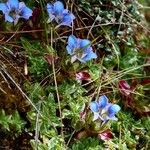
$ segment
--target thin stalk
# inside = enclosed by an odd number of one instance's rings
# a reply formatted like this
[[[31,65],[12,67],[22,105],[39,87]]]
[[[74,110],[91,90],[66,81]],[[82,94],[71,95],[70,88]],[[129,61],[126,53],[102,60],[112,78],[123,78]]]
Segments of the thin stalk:
[[[45,4],[44,4],[43,0],[40,0],[40,3],[42,11],[42,16],[44,23],[45,33],[47,45],[49,43],[48,40],[47,27],[47,23],[45,19],[46,17],[44,11],[45,13],[44,8]]]
[[[36,150],[38,150],[39,134],[40,128],[39,120],[40,114],[39,114],[41,107],[41,101],[39,104],[39,111],[37,112],[36,119],[36,123],[35,136],[35,144]]]
[[[55,66],[54,59],[52,59],[52,66],[54,78],[55,87],[57,98],[58,104],[59,112],[61,123],[61,135],[64,140],[63,126],[62,113],[61,107],[60,98],[58,90],[58,86],[56,76]],[[53,47],[53,31],[51,27],[51,47]]]

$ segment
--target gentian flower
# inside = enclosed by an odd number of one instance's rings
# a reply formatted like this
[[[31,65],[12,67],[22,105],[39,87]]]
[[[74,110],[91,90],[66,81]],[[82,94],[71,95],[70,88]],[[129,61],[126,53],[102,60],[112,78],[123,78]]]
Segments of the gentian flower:
[[[70,26],[70,28],[73,21],[75,18],[75,16],[71,13],[68,11],[70,10],[64,9],[64,6],[62,2],[58,1],[57,1],[53,4],[48,3],[47,6],[47,11],[49,16],[49,20],[50,22],[54,20],[59,24],[59,26],[63,25]]]
[[[94,121],[98,119],[99,119],[104,123],[108,121],[109,120],[117,120],[117,117],[116,119],[115,114],[120,110],[120,106],[116,104],[114,104],[108,103],[108,98],[104,95],[103,95],[99,97],[98,101],[94,101],[90,103],[90,108],[91,110],[94,114],[93,122]]]
[[[11,22],[15,22],[13,23],[16,24],[18,22],[19,18],[29,19],[30,16],[32,16],[32,10],[26,6],[24,2],[20,2],[17,0],[9,0],[5,3],[0,3],[0,11],[2,11],[5,17],[5,21]]]
[[[107,103],[108,105],[108,98],[104,95],[103,95],[99,97],[98,102],[99,108],[103,108],[106,107]]]
[[[116,104],[113,104],[109,106],[108,111],[108,117],[111,119],[116,120],[115,114],[119,111],[120,111],[120,106]]]
[[[72,60],[70,61],[74,62],[77,58],[80,62],[85,63],[87,61],[88,61],[92,59],[97,58],[97,57],[96,53],[94,53],[90,43],[92,42],[88,41],[90,40],[77,38],[73,35],[70,35],[68,39],[68,45],[66,47],[68,54],[69,54],[73,57],[71,58]]]

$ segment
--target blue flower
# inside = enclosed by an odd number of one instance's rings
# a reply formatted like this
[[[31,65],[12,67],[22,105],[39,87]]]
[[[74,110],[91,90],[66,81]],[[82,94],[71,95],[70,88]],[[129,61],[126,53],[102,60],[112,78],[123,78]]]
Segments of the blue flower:
[[[71,25],[73,21],[75,18],[75,16],[71,13],[68,11],[70,10],[64,9],[64,6],[62,2],[58,1],[57,1],[53,4],[48,3],[47,6],[47,11],[49,16],[49,20],[50,22],[54,20],[60,25],[58,26],[65,25],[71,27]]]
[[[90,60],[98,57],[97,56],[95,53],[94,53],[90,43],[92,42],[88,41],[90,40],[77,38],[73,35],[70,35],[68,39],[68,45],[66,47],[68,54],[70,54],[72,57],[72,62],[74,62],[77,58],[80,62],[85,63],[85,62]]]
[[[106,107],[103,108],[100,114],[100,118],[104,123],[108,121],[109,120],[113,120],[117,121],[118,120],[115,116],[118,111],[119,113],[120,108],[121,109],[119,105],[115,104],[108,103],[106,106]]]
[[[1,10],[4,14],[6,12],[8,8],[7,7],[5,3],[0,3],[0,12]]]
[[[105,95],[101,95],[103,96],[100,96],[98,100],[99,108],[103,108],[106,107],[107,103],[108,105],[108,99]]]
[[[90,108],[91,110],[94,114],[94,116],[93,121],[98,120],[96,119],[100,118],[99,113],[99,107],[98,103],[94,101],[95,102],[91,102],[90,104]]]
[[[103,95],[99,97],[98,101],[94,101],[90,103],[90,108],[93,113],[94,113],[93,121],[97,120],[98,119],[99,119],[104,123],[108,121],[109,120],[117,120],[116,116],[115,118],[116,113],[120,111],[120,109],[121,109],[119,105],[115,104],[108,103],[108,98],[104,95]]]
[[[30,16],[32,16],[32,10],[30,8],[26,7],[25,3],[24,2],[20,2],[17,0],[9,0],[5,3],[0,3],[0,11],[2,11],[5,17],[5,21],[11,22],[15,22],[13,23],[16,24],[18,22],[19,18],[29,19]]]
[[[90,104],[90,108],[92,111],[93,112],[98,112],[99,111],[99,107],[98,103],[94,101],[95,102],[91,102]]]
[[[109,118],[113,118],[116,119],[114,118],[116,113],[120,111],[120,109],[121,109],[119,105],[115,104],[111,105],[108,109],[108,114]]]

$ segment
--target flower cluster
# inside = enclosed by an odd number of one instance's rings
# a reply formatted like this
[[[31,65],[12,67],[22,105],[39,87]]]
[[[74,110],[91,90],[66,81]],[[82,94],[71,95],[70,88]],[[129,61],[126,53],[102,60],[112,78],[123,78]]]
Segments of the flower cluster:
[[[68,45],[66,47],[68,54],[72,56],[71,58],[71,62],[74,62],[75,60],[79,60],[80,62],[85,63],[85,62],[94,58],[97,58],[97,55],[94,53],[89,40],[85,39],[76,38],[74,35],[70,35],[68,39]],[[57,1],[53,4],[47,4],[47,11],[49,15],[49,19],[50,21],[55,20],[59,25],[59,26],[63,25],[70,26],[71,28],[71,23],[72,25],[74,18],[75,20],[75,16],[66,9],[64,9],[64,4],[59,1]]]
[[[120,106],[116,104],[108,103],[108,98],[104,95],[103,95],[99,97],[98,101],[94,101],[90,103],[90,108],[91,110],[94,114],[93,122],[94,121],[98,119],[99,119],[104,123],[108,121],[109,120],[117,120],[117,117],[116,119],[115,114],[120,110]]]
[[[68,54],[71,55],[71,62],[73,62],[76,60],[78,60],[83,63],[92,59],[97,58],[96,52],[95,54],[91,46],[91,42],[89,40],[85,39],[76,38],[74,35],[70,35],[68,39],[68,44],[66,47]],[[29,19],[32,15],[32,10],[26,6],[24,2],[20,2],[17,0],[9,0],[5,3],[0,3],[0,11],[2,11],[5,17],[5,21],[12,22],[15,24],[18,22],[19,18]],[[49,21],[51,21],[55,20],[59,25],[58,26],[64,25],[67,26],[71,27],[73,25],[73,21],[75,18],[75,16],[67,9],[65,9],[63,3],[59,1],[56,1],[56,2],[52,4],[48,3],[47,6],[47,10],[49,17]]]
[[[5,3],[0,3],[0,11],[2,11],[5,17],[5,21],[12,22],[10,23],[14,22],[15,25],[18,22],[19,18],[29,19],[30,16],[32,16],[32,10],[26,6],[24,2],[20,2],[17,0],[9,0]]]
[[[59,25],[59,26],[62,25],[70,26],[70,28],[73,21],[75,18],[75,16],[71,13],[68,11],[70,10],[64,9],[64,7],[63,3],[59,2],[61,1],[57,1],[53,4],[48,3],[47,6],[47,10],[49,17],[49,21],[55,20]]]

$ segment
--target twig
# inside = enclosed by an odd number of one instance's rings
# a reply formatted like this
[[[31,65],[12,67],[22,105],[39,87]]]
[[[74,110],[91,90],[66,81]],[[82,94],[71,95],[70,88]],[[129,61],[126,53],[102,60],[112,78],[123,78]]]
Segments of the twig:
[[[5,41],[5,43],[9,42],[16,34],[18,30],[18,28],[11,37]]]
[[[74,130],[71,135],[66,145],[68,147],[69,144],[73,136],[76,131]]]
[[[98,14],[91,27],[89,30],[88,35],[87,33],[87,38],[89,38],[89,34],[90,34],[96,22],[98,17],[99,17],[99,14]]]
[[[39,122],[39,118],[40,114],[39,114],[41,107],[41,102],[39,102],[39,109],[36,116],[36,123],[35,136],[35,143],[36,147],[35,145],[36,149],[37,150],[38,150],[38,143],[39,139],[38,141],[39,137],[39,133],[40,129]]]
[[[8,31],[10,32],[4,31],[0,31],[0,34],[15,34],[13,33],[17,34],[26,33],[39,32],[43,32],[44,30],[45,29],[40,29],[38,30],[33,30],[25,31],[21,31],[15,32],[17,31],[13,32],[15,31]]]
[[[56,75],[55,66],[54,59],[52,59],[52,66],[54,78],[55,87],[57,98],[59,111],[61,123],[61,135],[64,140],[63,126],[62,114],[61,107],[60,99],[59,95],[57,82]],[[53,36],[53,32],[51,27],[51,47],[53,47],[53,41],[52,43]]]

